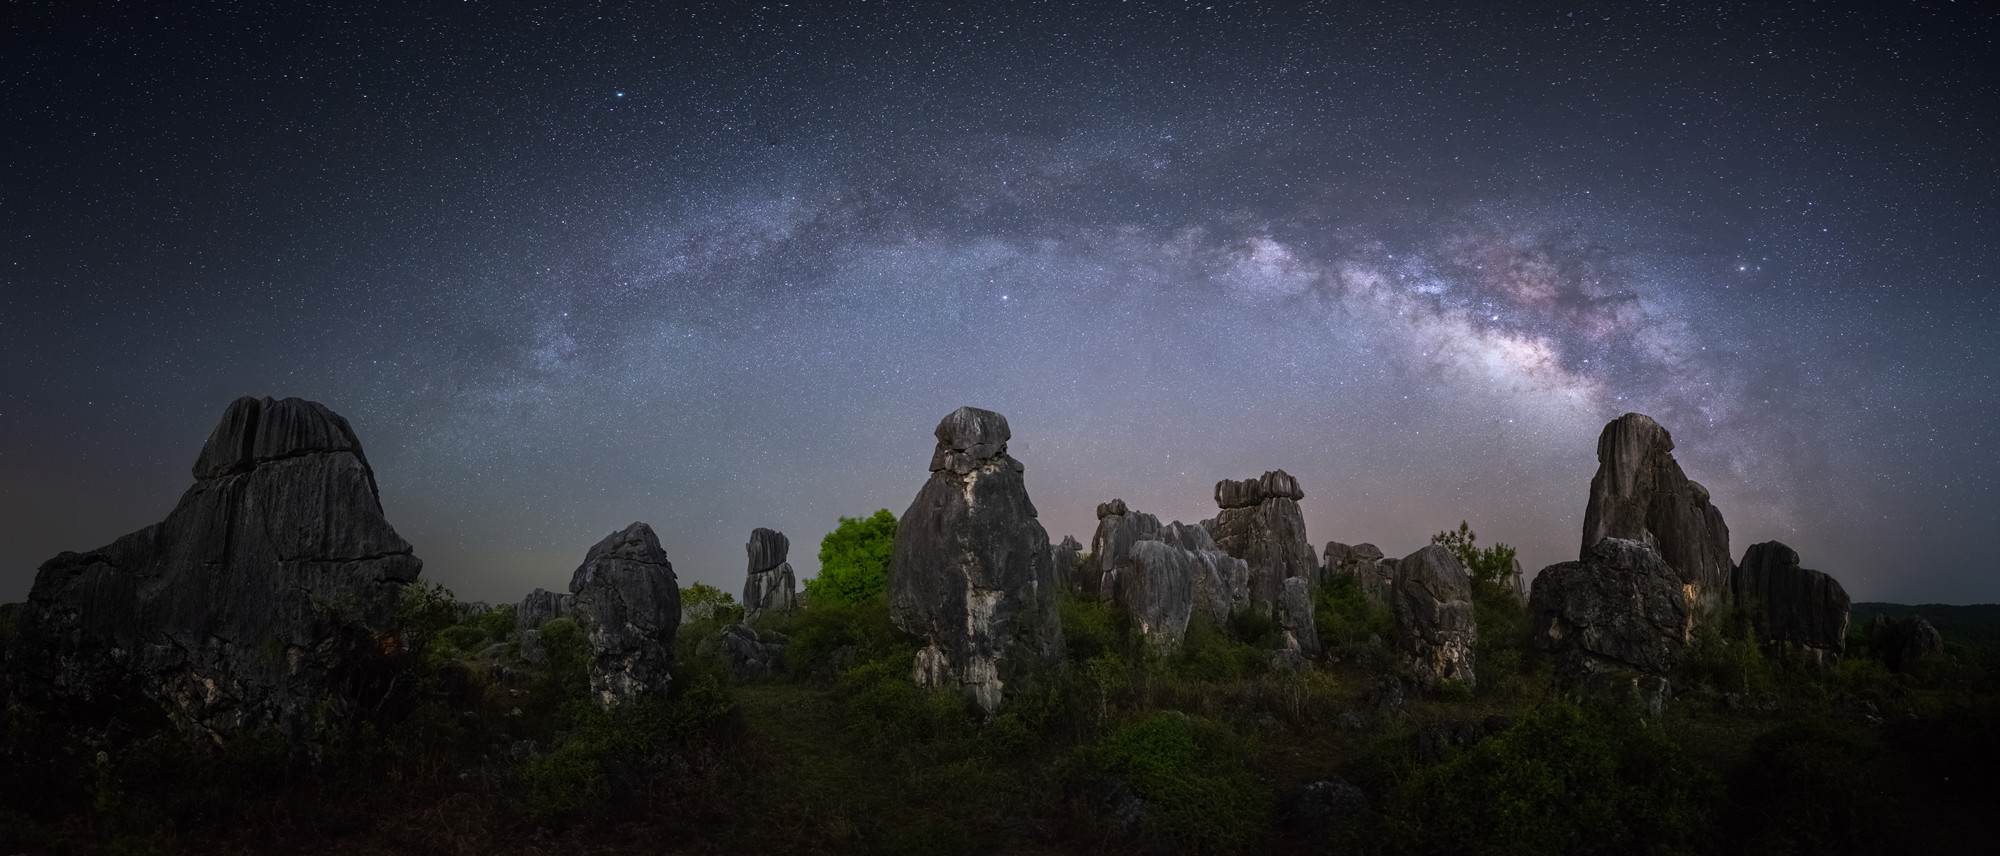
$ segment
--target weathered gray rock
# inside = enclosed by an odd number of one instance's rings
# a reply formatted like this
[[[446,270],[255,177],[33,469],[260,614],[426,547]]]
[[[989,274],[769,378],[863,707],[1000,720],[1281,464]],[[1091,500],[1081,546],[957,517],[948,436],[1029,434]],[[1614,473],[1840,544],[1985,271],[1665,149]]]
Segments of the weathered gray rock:
[[[1249,607],[1267,616],[1276,608],[1284,579],[1295,577],[1311,580],[1318,574],[1318,560],[1306,537],[1302,512],[1297,503],[1303,494],[1295,478],[1278,469],[1253,480],[1218,482],[1214,496],[1221,510],[1214,520],[1204,522],[1218,548],[1230,555],[1245,560],[1249,566]]]
[[[1022,481],[1023,466],[1005,452],[1011,433],[1002,414],[965,406],[944,418],[935,430],[937,441],[929,478],[899,522],[889,578],[892,618],[899,628],[924,640],[914,667],[919,684],[960,686],[990,715],[999,710],[1008,686],[1024,676],[1036,662],[1060,663],[1063,649],[1055,579],[1048,539]]]
[[[1318,659],[1323,650],[1318,637],[1315,623],[1310,583],[1306,579],[1294,577],[1285,579],[1279,603],[1278,616],[1287,648],[1297,651],[1308,660]]]
[[[1060,543],[1051,546],[1051,566],[1058,587],[1069,590],[1077,590],[1079,579],[1083,572],[1078,563],[1084,551],[1083,545],[1072,536],[1065,536]]]
[[[1132,545],[1140,541],[1161,539],[1159,520],[1154,515],[1129,509],[1121,498],[1097,506],[1099,525],[1092,539],[1090,568],[1083,581],[1083,592],[1106,598],[1115,598],[1119,574],[1128,567]]]
[[[1800,567],[1798,553],[1779,541],[1769,541],[1750,546],[1732,576],[1730,595],[1748,613],[1761,643],[1773,651],[1797,651],[1823,664],[1831,664],[1844,653],[1850,612],[1850,598],[1837,580],[1821,572]]]
[[[1427,689],[1454,678],[1469,686],[1476,685],[1473,650],[1476,637],[1470,578],[1464,567],[1447,548],[1431,544],[1396,562],[1391,606],[1396,618],[1398,645],[1420,685]]]
[[[1668,431],[1646,415],[1629,413],[1607,424],[1598,441],[1599,468],[1592,481],[1583,531],[1581,556],[1587,556],[1598,542],[1607,538],[1632,540],[1650,547],[1676,572],[1687,597],[1713,604],[1727,593],[1733,568],[1727,528],[1704,487],[1688,479],[1671,453],[1675,446]]]
[[[670,688],[675,636],[682,615],[676,576],[651,527],[636,521],[596,543],[574,573],[569,587],[574,599],[571,615],[592,647],[588,671],[593,698],[602,706],[611,707],[649,695],[664,695]]]
[[[1912,614],[1894,618],[1878,613],[1869,624],[1871,646],[1883,659],[1889,671],[1901,673],[1920,662],[1938,657],[1944,652],[1944,641],[1941,634],[1921,615]]]
[[[538,587],[529,593],[516,607],[516,635],[519,643],[518,652],[521,659],[529,664],[542,665],[547,662],[547,653],[541,643],[540,628],[548,621],[567,614],[573,604],[573,595],[549,591]]]
[[[383,516],[372,471],[348,422],[321,404],[304,400],[242,397],[230,404],[198,455],[192,485],[165,520],[86,553],[65,552],[43,564],[18,618],[7,670],[14,695],[29,705],[51,710],[140,696],[160,703],[188,736],[219,739],[268,726],[299,737],[324,701],[335,711],[368,711],[393,684],[391,661],[409,642],[394,624],[398,596],[420,575],[421,563]]]
[[[1326,548],[1330,563],[1322,575],[1329,579],[1335,575],[1350,575],[1355,577],[1362,591],[1371,601],[1386,606],[1391,605],[1394,584],[1396,560],[1387,558],[1377,546],[1365,542],[1351,546],[1331,541]],[[1340,563],[1337,567],[1331,564],[1331,557],[1339,557]]]
[[[744,619],[747,623],[768,612],[788,612],[795,607],[797,587],[794,571],[787,561],[789,542],[783,533],[761,527],[753,530],[746,546],[749,563],[743,595]]]
[[[1693,611],[1683,591],[1680,575],[1649,546],[1631,540],[1605,539],[1592,547],[1583,559],[1545,567],[1534,580],[1529,601],[1533,633],[1551,656],[1557,682],[1564,687],[1577,686],[1598,676],[1633,671],[1644,675],[1665,676],[1676,666],[1691,635]]]
[[[1328,541],[1323,551],[1318,576],[1314,581],[1315,586],[1326,584],[1346,564],[1353,549],[1351,545],[1335,541]]]
[[[1120,602],[1125,605],[1132,622],[1156,652],[1167,653],[1178,649],[1186,633],[1195,599],[1196,557],[1194,553],[1157,540],[1144,540],[1131,544],[1129,565],[1120,574],[1117,595]]]
[[[713,641],[718,647],[720,656],[738,679],[749,681],[764,679],[783,667],[786,646],[783,640],[775,635],[768,642],[755,631],[742,624],[733,624],[724,628]]]

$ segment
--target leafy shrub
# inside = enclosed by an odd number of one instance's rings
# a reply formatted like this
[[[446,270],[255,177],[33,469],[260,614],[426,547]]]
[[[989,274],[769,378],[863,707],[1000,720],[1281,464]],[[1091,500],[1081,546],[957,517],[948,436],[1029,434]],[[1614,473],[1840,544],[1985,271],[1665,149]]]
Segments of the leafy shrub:
[[[1682,686],[1704,686],[1720,692],[1752,693],[1766,691],[1773,685],[1777,674],[1774,665],[1765,658],[1760,646],[1751,639],[1749,627],[1739,608],[1733,606],[1711,611],[1705,610],[1696,616],[1693,639],[1685,650],[1675,676],[1675,684]]]
[[[1392,613],[1385,607],[1369,600],[1355,575],[1342,573],[1334,575],[1314,592],[1314,608],[1315,628],[1323,644],[1335,650],[1360,651],[1389,638],[1393,631],[1394,621]]]
[[[1122,607],[1105,600],[1063,592],[1060,601],[1063,633],[1068,657],[1076,663],[1086,663],[1103,656],[1129,653],[1134,641],[1128,614]]]
[[[1079,750],[1076,762],[1081,771],[1114,777],[1130,786],[1133,792],[1156,809],[1161,834],[1200,851],[1229,852],[1240,850],[1260,828],[1269,805],[1269,795],[1246,763],[1252,748],[1215,722],[1172,711],[1159,711],[1117,729],[1097,743]]]
[[[819,575],[805,582],[805,592],[816,603],[858,603],[886,591],[888,570],[894,549],[897,521],[889,511],[883,509],[866,518],[840,518],[837,528],[823,538],[819,558],[821,565]]]
[[[607,710],[585,699],[570,700],[560,714],[567,736],[553,750],[530,757],[521,772],[530,813],[541,820],[568,814],[604,803],[609,798],[635,796],[636,786],[649,768],[657,767],[668,749],[707,737],[719,721],[735,710],[726,682],[714,674],[677,675],[677,689],[670,699],[641,699]]]
[[[1757,738],[1731,786],[1732,834],[1752,852],[1790,852],[1817,853],[1859,851],[1864,845],[1893,845],[1903,840],[1895,824],[1896,807],[1876,770],[1882,765],[1877,748],[1848,736],[1825,721],[1816,718],[1787,723]]]
[[[786,671],[795,677],[805,677],[823,666],[834,652],[843,648],[853,648],[851,663],[886,657],[898,652],[907,662],[914,654],[914,646],[910,637],[894,626],[890,616],[886,592],[878,593],[859,601],[824,600],[815,599],[788,614],[776,614],[760,620],[760,629],[784,634],[789,640],[785,654]]]
[[[1476,584],[1481,581],[1505,589],[1515,574],[1514,567],[1517,554],[1515,549],[1503,543],[1487,548],[1479,548],[1476,543],[1476,533],[1470,530],[1468,522],[1462,521],[1457,530],[1442,531],[1432,536],[1430,544],[1444,546],[1454,554],[1466,568],[1472,581]]]
[[[1398,789],[1395,810],[1399,825],[1425,849],[1481,854],[1690,851],[1704,831],[1716,790],[1714,780],[1687,758],[1661,727],[1624,708],[1586,707],[1561,699],[1541,706],[1501,733],[1448,760],[1408,777]]]
[[[1246,608],[1231,612],[1227,624],[1228,635],[1235,640],[1267,651],[1283,647],[1283,628],[1275,613],[1263,613]]]
[[[733,595],[705,583],[695,582],[680,588],[680,599],[684,621],[724,625],[740,622],[743,615],[743,607],[735,602]]]
[[[1220,682],[1236,681],[1256,677],[1268,671],[1270,651],[1245,642],[1221,631],[1206,621],[1197,620],[1190,623],[1182,645],[1170,661],[1174,672],[1182,677],[1199,681]]]
[[[855,732],[878,741],[935,741],[964,738],[972,734],[977,724],[966,695],[954,688],[921,688],[913,681],[909,657],[883,657],[853,668],[841,677],[837,689],[846,717],[846,725]]]

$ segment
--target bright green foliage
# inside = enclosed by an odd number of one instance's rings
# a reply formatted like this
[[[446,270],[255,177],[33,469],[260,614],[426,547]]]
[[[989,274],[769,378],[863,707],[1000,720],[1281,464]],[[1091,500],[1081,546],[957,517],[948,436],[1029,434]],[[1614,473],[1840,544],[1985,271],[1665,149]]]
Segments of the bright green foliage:
[[[897,521],[885,508],[866,518],[841,518],[838,527],[823,539],[819,557],[821,568],[817,577],[806,581],[804,590],[813,602],[857,603],[887,589],[888,570],[893,552]]]
[[[684,618],[691,622],[714,622],[720,624],[733,623],[741,619],[743,612],[731,594],[704,583],[694,582],[680,588],[680,599]]]
[[[1174,711],[1158,711],[1119,728],[1098,743],[1079,751],[1079,765],[1124,780],[1140,798],[1156,806],[1161,828],[1152,832],[1204,852],[1237,852],[1252,838],[1268,811],[1269,795],[1242,759],[1254,754],[1233,734],[1219,724]]]
[[[1468,521],[1462,521],[1456,531],[1442,531],[1431,537],[1431,544],[1444,546],[1454,554],[1467,569],[1475,584],[1482,580],[1490,584],[1507,585],[1513,576],[1517,551],[1506,544],[1496,544],[1488,549],[1476,546],[1476,533],[1470,530]]]
[[[1406,780],[1397,793],[1395,821],[1427,851],[1482,854],[1552,854],[1594,852],[1692,852],[1706,831],[1711,806],[1721,793],[1714,778],[1690,761],[1660,725],[1623,708],[1585,707],[1560,699],[1526,714],[1512,728]]]

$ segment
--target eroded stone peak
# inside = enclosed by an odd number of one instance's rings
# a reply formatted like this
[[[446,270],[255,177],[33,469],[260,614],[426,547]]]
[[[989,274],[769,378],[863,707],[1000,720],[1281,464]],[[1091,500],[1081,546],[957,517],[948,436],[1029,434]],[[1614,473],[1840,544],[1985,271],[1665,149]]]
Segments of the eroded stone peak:
[[[1006,455],[1006,445],[1012,434],[1005,417],[996,412],[966,406],[953,411],[940,422],[934,432],[938,441],[930,466],[932,472],[946,470],[962,475],[979,468],[989,461]]]
[[[276,400],[270,397],[242,396],[231,402],[203,447],[192,470],[198,480],[250,471],[260,462],[317,452],[349,451],[362,458],[361,447],[348,421],[318,402],[292,397]]]
[[[1290,499],[1295,501],[1303,498],[1303,493],[1296,479],[1280,469],[1264,473],[1261,477],[1239,481],[1226,479],[1218,482],[1215,489],[1215,498],[1218,506],[1225,509],[1255,506],[1269,499]]]

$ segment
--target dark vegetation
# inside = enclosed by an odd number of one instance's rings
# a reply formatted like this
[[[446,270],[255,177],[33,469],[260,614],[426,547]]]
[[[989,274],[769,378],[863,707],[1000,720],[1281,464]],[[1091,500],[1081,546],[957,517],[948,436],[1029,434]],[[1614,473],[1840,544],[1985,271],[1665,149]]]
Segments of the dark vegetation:
[[[512,608],[463,617],[447,591],[413,587],[402,611],[417,655],[408,711],[381,726],[362,720],[323,729],[301,745],[253,734],[219,747],[191,747],[144,703],[122,702],[86,728],[12,711],[6,719],[6,754],[0,758],[0,853],[1183,852],[1359,852],[1359,853],[1815,853],[1815,852],[1981,852],[1988,814],[2000,795],[2000,659],[1990,646],[1953,636],[1944,657],[1892,675],[1872,653],[1865,622],[1855,621],[1849,656],[1831,669],[1765,656],[1728,613],[1709,615],[1675,680],[1677,698],[1664,718],[1645,717],[1620,699],[1552,693],[1548,671],[1527,644],[1527,616],[1501,571],[1513,556],[1478,546],[1468,527],[1439,538],[1469,560],[1480,627],[1477,688],[1455,685],[1396,704],[1392,618],[1340,576],[1315,592],[1318,632],[1329,653],[1312,671],[1272,667],[1276,622],[1250,614],[1218,626],[1197,623],[1173,655],[1150,655],[1118,607],[1071,596],[1062,603],[1069,656],[984,723],[960,694],[919,688],[910,679],[914,641],[896,632],[879,585],[871,590],[868,541],[882,533],[872,518],[842,521],[842,529],[874,527],[841,550],[862,558],[837,589],[817,588],[807,607],[761,618],[761,638],[787,642],[783,668],[743,682],[732,675],[716,646],[700,644],[741,618],[727,594],[690,585],[670,697],[606,712],[586,700],[585,639],[567,618],[543,625],[545,668],[522,665],[508,650]],[[1292,797],[1331,773],[1360,787],[1367,810],[1340,819],[1331,830],[1300,833]]]

